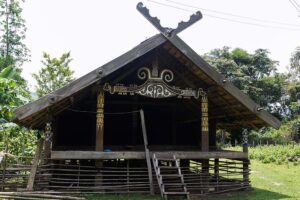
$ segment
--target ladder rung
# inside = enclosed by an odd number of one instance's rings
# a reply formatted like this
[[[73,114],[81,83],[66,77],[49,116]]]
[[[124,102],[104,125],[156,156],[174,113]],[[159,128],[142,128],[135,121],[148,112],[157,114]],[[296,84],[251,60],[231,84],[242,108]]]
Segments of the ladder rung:
[[[159,166],[159,168],[164,169],[176,169],[177,171],[178,167],[174,166]]]
[[[179,195],[177,194],[182,195],[187,195],[190,193],[188,192],[164,192],[164,194],[171,195]]]
[[[156,160],[163,161],[172,161],[174,162],[177,161],[172,158],[161,158]]]
[[[164,186],[186,186],[186,184],[184,183],[163,183]]]
[[[160,174],[160,176],[165,177],[182,177],[182,175],[176,174]]]

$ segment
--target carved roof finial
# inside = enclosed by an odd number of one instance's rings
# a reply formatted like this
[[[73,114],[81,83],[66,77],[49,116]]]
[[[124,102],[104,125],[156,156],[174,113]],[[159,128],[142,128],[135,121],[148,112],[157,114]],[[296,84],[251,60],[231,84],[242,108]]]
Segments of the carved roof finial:
[[[149,12],[149,9],[145,6],[144,6],[142,2],[139,2],[136,7],[139,12],[153,25],[164,35],[167,37],[172,37],[190,26],[201,19],[202,17],[202,15],[200,11],[197,11],[195,14],[191,15],[189,21],[185,22],[183,21],[179,22],[177,27],[174,29],[167,27],[165,27],[161,26],[160,21],[157,17],[152,17]]]

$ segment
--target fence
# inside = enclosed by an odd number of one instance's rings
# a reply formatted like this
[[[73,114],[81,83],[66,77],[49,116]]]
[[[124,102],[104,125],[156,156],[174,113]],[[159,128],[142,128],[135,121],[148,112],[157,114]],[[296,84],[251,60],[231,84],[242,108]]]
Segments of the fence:
[[[43,190],[48,191],[55,191],[67,193],[77,193],[75,192],[85,193],[149,193],[150,188],[147,167],[144,160],[125,160],[119,159],[117,160],[103,160],[100,166],[95,166],[95,161],[76,160],[53,161],[48,164],[40,163],[35,179],[34,186],[34,190],[39,191]],[[188,165],[182,165],[181,168],[185,183],[190,194],[202,195],[220,193],[245,189],[250,188],[250,183],[249,179],[244,177],[249,177],[249,169],[244,167],[242,161],[223,159],[209,159],[208,171],[204,171],[200,160],[188,160]],[[30,159],[22,164],[18,163],[9,164],[4,168],[2,167],[0,171],[2,175],[0,179],[2,191],[10,191],[25,190],[31,168],[31,166],[27,163]],[[155,193],[159,194],[159,188],[156,179],[154,169],[153,176]],[[170,179],[165,182],[172,185],[174,180]],[[166,165],[171,164],[166,161]]]

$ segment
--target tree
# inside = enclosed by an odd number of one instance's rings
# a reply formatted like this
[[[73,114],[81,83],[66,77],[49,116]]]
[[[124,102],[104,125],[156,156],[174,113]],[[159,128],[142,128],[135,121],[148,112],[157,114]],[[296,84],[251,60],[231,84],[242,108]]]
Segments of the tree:
[[[276,106],[281,99],[282,90],[284,83],[286,77],[282,74],[277,73],[276,70],[277,62],[270,59],[268,55],[270,53],[264,49],[257,49],[252,55],[245,50],[238,48],[232,50],[228,47],[224,47],[221,49],[215,49],[204,55],[204,59],[214,67],[222,74],[228,79],[236,86],[245,93],[249,95],[253,100],[262,106],[266,107],[270,111],[278,116],[280,116],[281,111],[280,107]]]
[[[0,72],[0,126],[2,122],[3,123],[7,123],[13,115],[13,109],[25,103],[29,102],[30,98],[28,91],[22,86],[18,85],[16,79],[15,81],[14,77],[18,77],[17,73],[19,73],[11,66],[4,69]]]
[[[70,70],[69,64],[72,60],[70,57],[70,52],[62,54],[62,56],[58,58],[52,58],[49,54],[44,52],[43,55],[44,60],[42,62],[43,66],[38,73],[34,74],[33,73],[33,78],[37,81],[36,90],[37,93],[39,97],[54,91],[66,85],[75,79],[73,77],[74,71]]]
[[[23,42],[25,38],[25,34],[26,30],[25,21],[22,17],[22,9],[20,5],[21,0],[0,0],[0,29],[1,33],[0,42],[0,56],[5,59],[0,63],[0,71],[11,64],[15,67],[20,67],[24,61],[28,61],[29,54],[29,50]]]
[[[30,99],[28,92],[24,87],[18,84],[14,78],[19,76],[17,70],[10,66],[3,69],[0,73],[0,148],[5,150],[5,152],[9,152],[14,155],[19,156],[32,156],[34,152],[35,147],[36,135],[34,131],[30,131],[15,124],[10,122],[10,120],[13,115],[13,110],[17,107],[25,103],[28,103]]]
[[[292,116],[299,115],[300,113],[300,47],[297,47],[295,51],[292,54],[290,60],[290,65],[288,68],[288,78],[286,82],[285,92],[284,99],[287,105],[289,106],[291,113]]]
[[[0,148],[6,152],[19,156],[31,155],[32,157],[35,147],[36,135],[34,131],[30,131],[11,122],[10,121],[13,116],[13,110],[19,106],[30,101],[30,94],[25,81],[21,75],[21,66],[23,62],[28,60],[29,55],[29,51],[23,42],[25,35],[26,28],[24,19],[21,17],[22,11],[19,0],[0,0]]]
[[[290,60],[290,68],[296,75],[298,79],[300,75],[300,47],[297,47],[295,51],[293,52],[291,57]]]

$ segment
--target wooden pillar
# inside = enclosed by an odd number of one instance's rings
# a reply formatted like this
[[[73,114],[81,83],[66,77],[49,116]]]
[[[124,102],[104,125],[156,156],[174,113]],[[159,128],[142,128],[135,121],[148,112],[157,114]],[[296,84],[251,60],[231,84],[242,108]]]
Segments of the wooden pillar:
[[[244,186],[249,186],[249,164],[250,162],[248,158],[243,160],[243,178]],[[246,153],[247,153],[247,158],[248,156],[248,133],[247,129],[244,129],[242,133],[243,137],[243,152]]]
[[[44,163],[48,163],[51,156],[52,140],[52,136],[53,134],[51,124],[49,121],[47,124],[46,122],[45,131],[44,150]]]
[[[97,95],[97,102],[96,121],[96,139],[95,150],[98,151],[103,151],[104,147],[104,103],[104,92],[102,87]],[[101,172],[103,164],[101,160],[97,160],[95,161],[95,165],[97,168],[98,172],[96,173],[95,182],[95,186],[102,186],[102,181],[103,177]]]
[[[98,94],[97,97],[97,106],[96,123],[96,139],[95,150],[98,151],[103,151],[104,145],[103,140],[104,142],[104,93],[103,89],[101,89]]]
[[[209,130],[208,111],[208,101],[207,96],[202,96],[201,101],[201,112],[202,116],[201,121],[201,150],[204,152],[208,152],[209,150]],[[202,162],[202,169],[203,173],[208,173],[209,171],[209,159],[203,159]]]
[[[201,110],[202,114],[201,123],[201,150],[206,152],[209,151],[209,131],[208,114],[208,101],[207,96],[202,96],[201,103]]]

